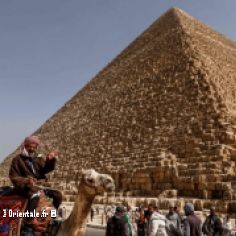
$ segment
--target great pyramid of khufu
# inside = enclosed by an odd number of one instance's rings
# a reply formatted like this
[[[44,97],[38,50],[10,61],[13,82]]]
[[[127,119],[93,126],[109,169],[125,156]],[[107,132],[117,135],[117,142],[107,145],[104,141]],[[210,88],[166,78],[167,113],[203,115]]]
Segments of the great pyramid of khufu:
[[[173,7],[158,19],[101,71],[81,90],[35,132],[47,146],[59,149],[61,154],[57,169],[50,176],[54,186],[58,187],[65,183],[67,188],[73,180],[75,172],[83,166],[92,167],[99,171],[110,173],[114,176],[118,192],[122,192],[123,196],[138,197],[159,197],[179,199],[194,199],[195,208],[201,210],[214,203],[218,211],[225,212],[236,212],[236,170],[235,166],[236,150],[236,43],[223,36],[179,9]],[[15,152],[1,163],[2,176],[6,176],[8,167]]]

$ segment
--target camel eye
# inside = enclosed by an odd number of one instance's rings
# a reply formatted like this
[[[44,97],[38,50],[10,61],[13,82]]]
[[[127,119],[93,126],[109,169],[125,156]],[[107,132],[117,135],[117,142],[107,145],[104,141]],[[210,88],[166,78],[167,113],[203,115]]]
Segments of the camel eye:
[[[90,177],[91,178],[87,178],[87,181],[92,184],[94,183],[94,179]]]
[[[105,179],[104,183],[105,181],[105,184],[107,184],[111,183],[111,180],[109,179]]]

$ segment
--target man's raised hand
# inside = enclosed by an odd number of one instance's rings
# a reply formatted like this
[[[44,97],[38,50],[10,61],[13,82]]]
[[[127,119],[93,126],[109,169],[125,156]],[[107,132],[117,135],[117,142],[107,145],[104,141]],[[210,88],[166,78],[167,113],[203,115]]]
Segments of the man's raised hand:
[[[52,150],[54,151],[49,152],[47,156],[48,159],[50,160],[56,158],[58,158],[59,152],[56,150]]]

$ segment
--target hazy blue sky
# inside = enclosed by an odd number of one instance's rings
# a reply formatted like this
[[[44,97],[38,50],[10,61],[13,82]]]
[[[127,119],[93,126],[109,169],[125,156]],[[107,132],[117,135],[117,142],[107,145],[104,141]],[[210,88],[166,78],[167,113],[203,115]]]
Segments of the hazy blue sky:
[[[38,128],[55,112],[103,68],[109,62],[155,20],[172,6],[177,6],[232,39],[236,42],[236,0],[230,0],[98,0],[0,0],[0,112],[0,161],[16,148],[23,140],[25,136],[29,135]]]

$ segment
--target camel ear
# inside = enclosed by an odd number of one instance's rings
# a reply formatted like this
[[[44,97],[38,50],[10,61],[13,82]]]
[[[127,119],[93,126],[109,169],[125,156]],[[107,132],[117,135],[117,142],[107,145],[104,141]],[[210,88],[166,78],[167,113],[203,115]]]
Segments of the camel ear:
[[[78,181],[80,181],[82,177],[83,176],[87,173],[85,169],[81,168],[83,169],[81,169],[76,172],[76,176],[75,180]]]
[[[80,171],[81,173],[81,175],[85,175],[86,172],[85,169],[82,168]]]
[[[80,176],[84,175],[85,170],[82,168],[83,169],[79,169],[76,173],[76,179],[82,177]]]

